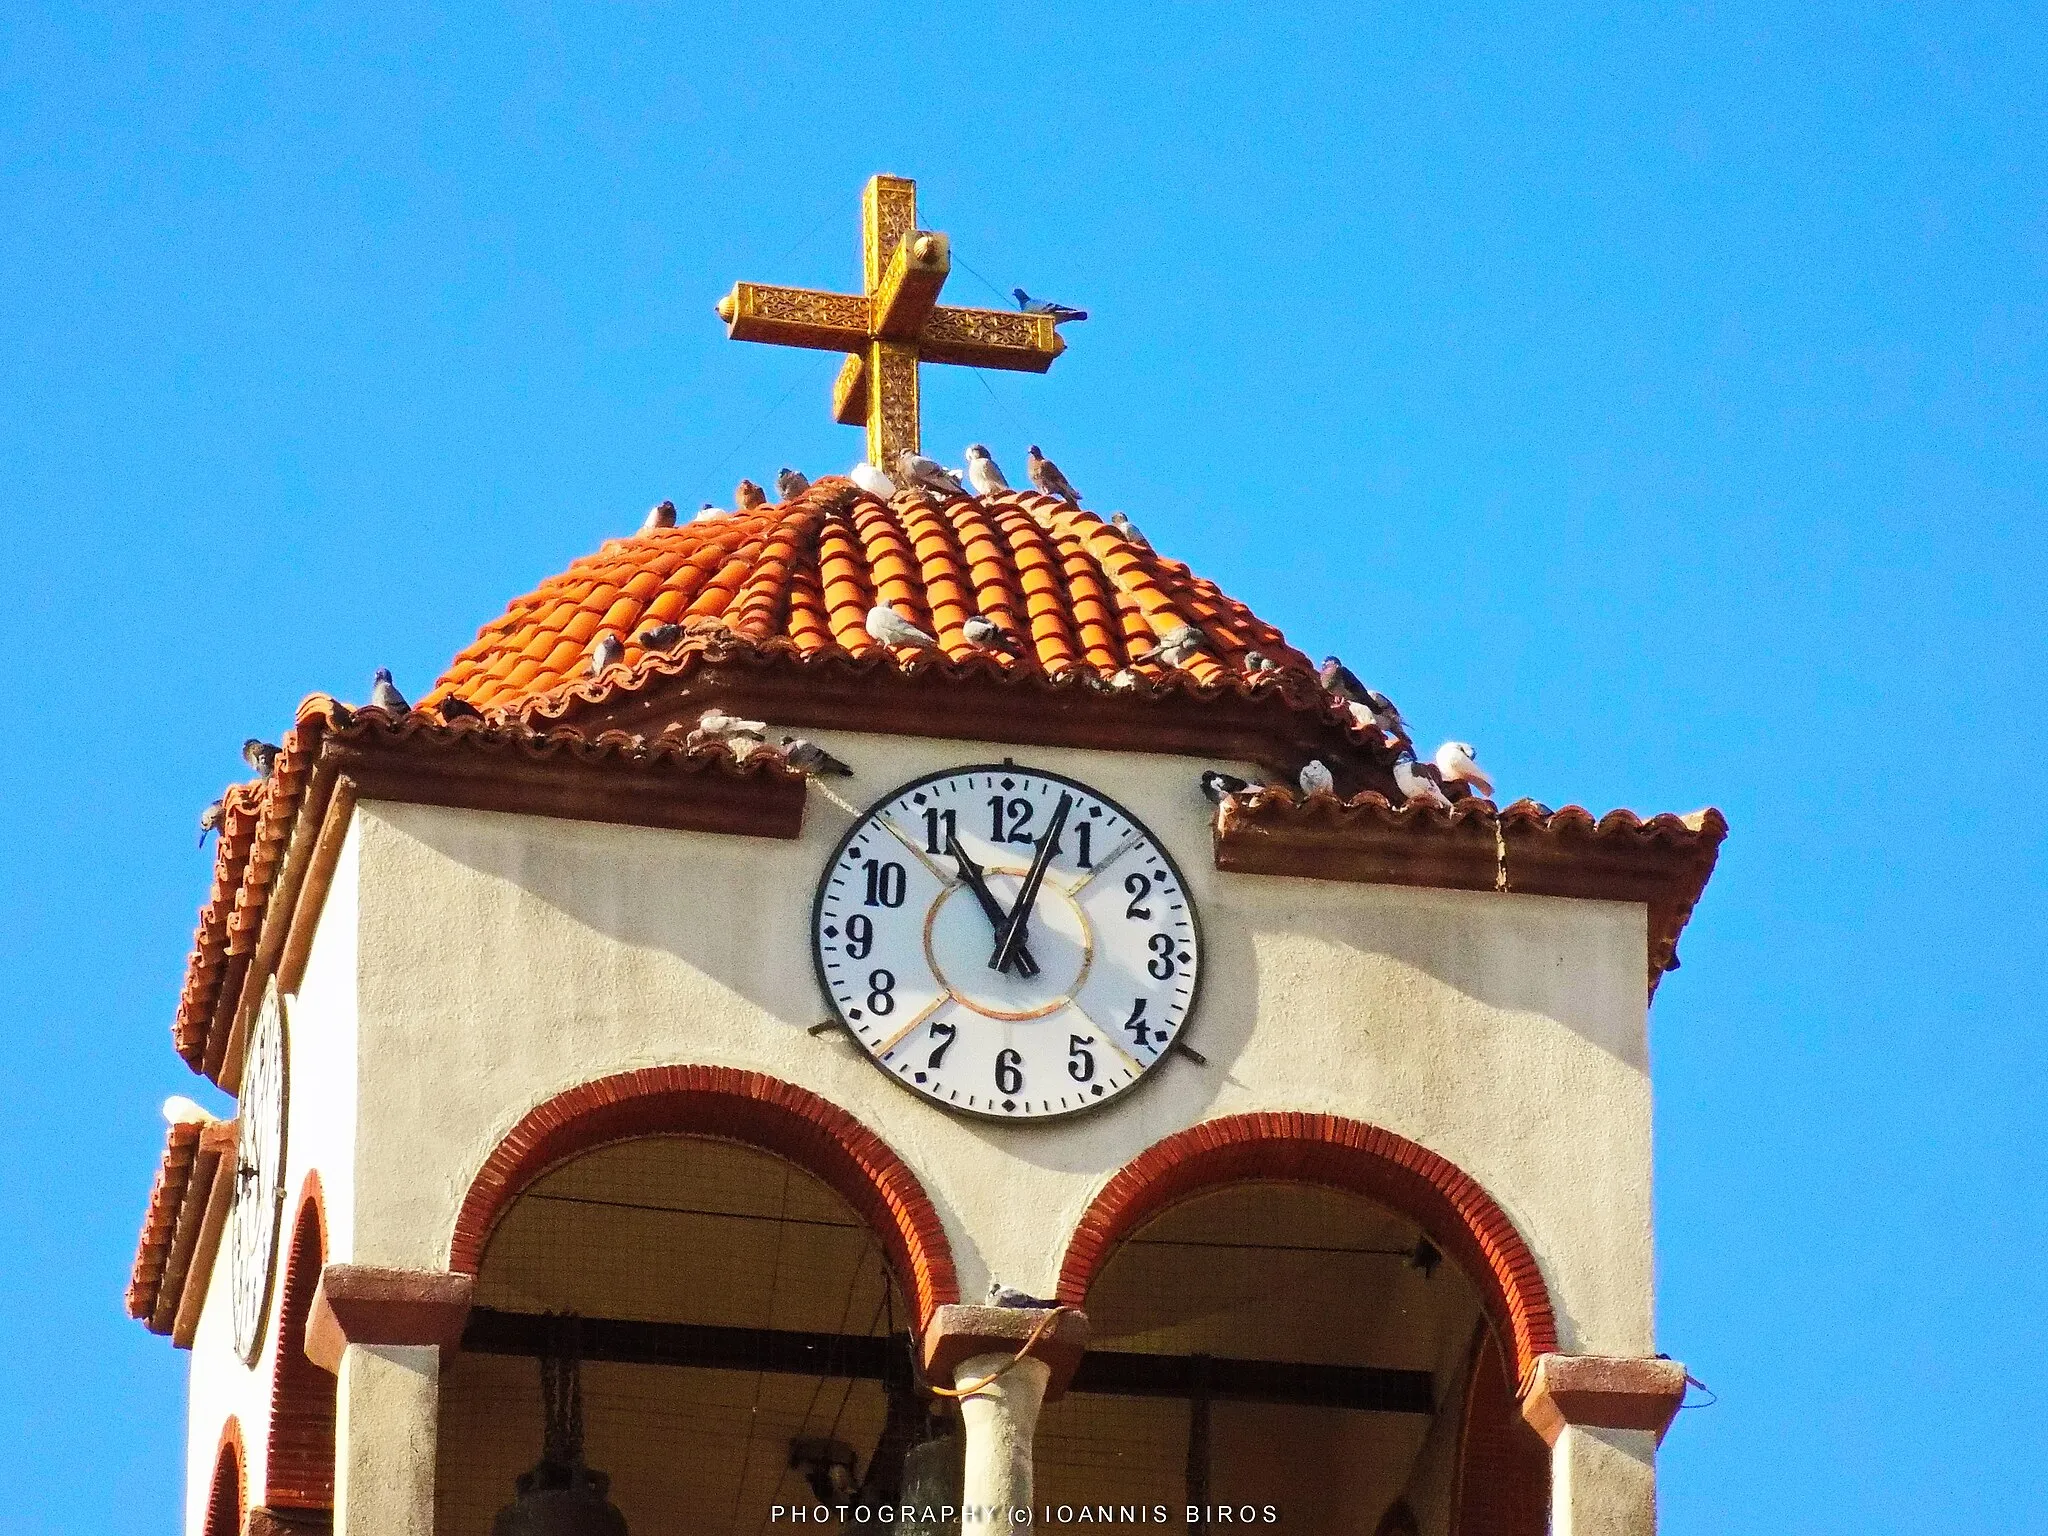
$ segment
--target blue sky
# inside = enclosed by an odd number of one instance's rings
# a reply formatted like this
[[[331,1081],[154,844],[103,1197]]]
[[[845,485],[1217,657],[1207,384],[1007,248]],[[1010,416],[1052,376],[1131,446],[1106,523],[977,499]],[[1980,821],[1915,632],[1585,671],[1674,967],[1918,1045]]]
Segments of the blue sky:
[[[954,238],[953,299],[990,302],[1016,282],[1095,311],[1047,379],[926,370],[928,445],[989,441],[1014,472],[1035,439],[1078,483],[1318,653],[1334,648],[1400,702],[1422,736],[1472,739],[1507,795],[1654,811],[1721,805],[1735,832],[1655,1012],[1662,1341],[1721,1395],[1675,1427],[1661,1462],[1667,1532],[2048,1530],[2034,1486],[2048,1443],[2041,953],[2048,839],[2030,801],[2042,752],[2048,51],[2038,9],[1717,5],[1585,15],[1555,5],[1417,20],[1428,8],[763,6],[442,8],[12,6],[0,21],[0,460],[8,517],[0,791],[16,829],[0,858],[8,1028],[0,1185],[0,1440],[15,1446],[10,1529],[139,1533],[166,1529],[178,1499],[183,1358],[119,1312],[166,1093],[193,1089],[167,1034],[208,859],[193,850],[193,816],[311,688],[360,698],[380,663],[416,692],[503,602],[669,497],[689,508],[786,463],[842,470],[860,439],[828,421],[829,358],[725,343],[710,306],[735,278],[852,285],[858,187],[877,169],[919,177],[926,223]]]

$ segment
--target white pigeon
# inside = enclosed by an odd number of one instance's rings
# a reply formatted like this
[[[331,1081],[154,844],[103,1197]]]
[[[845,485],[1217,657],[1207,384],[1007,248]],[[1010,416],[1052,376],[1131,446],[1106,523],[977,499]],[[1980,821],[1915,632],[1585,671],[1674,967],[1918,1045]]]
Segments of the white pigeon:
[[[710,738],[719,739],[735,736],[765,737],[766,723],[732,716],[714,707],[706,710],[699,716],[698,729]]]
[[[1480,795],[1491,798],[1494,791],[1493,782],[1476,762],[1476,751],[1470,743],[1448,741],[1439,746],[1435,754],[1435,765],[1444,780],[1468,783]]]
[[[885,502],[897,494],[898,488],[894,480],[865,459],[853,465],[848,473],[848,479],[860,489]]]
[[[692,520],[700,521],[718,518],[726,515],[725,511],[706,501]]]
[[[865,620],[865,627],[869,636],[885,646],[924,649],[934,648],[937,644],[933,637],[899,614],[889,604],[881,603],[871,608]]]
[[[1310,759],[1300,770],[1298,781],[1304,795],[1334,794],[1334,778],[1328,766],[1318,759]]]
[[[902,479],[911,485],[953,496],[965,497],[969,494],[958,478],[940,464],[926,456],[906,449],[899,452],[895,468]]]
[[[189,1124],[202,1126],[215,1123],[219,1118],[188,1097],[181,1095],[172,1095],[165,1100],[162,1107],[163,1116],[167,1123],[173,1125]]]
[[[1452,804],[1442,790],[1438,781],[1438,770],[1432,765],[1419,763],[1409,754],[1404,753],[1393,765],[1393,776],[1397,787],[1409,803],[1421,802],[1449,810]]]
[[[986,497],[1011,488],[986,446],[978,443],[969,445],[966,450],[966,477],[977,496]]]

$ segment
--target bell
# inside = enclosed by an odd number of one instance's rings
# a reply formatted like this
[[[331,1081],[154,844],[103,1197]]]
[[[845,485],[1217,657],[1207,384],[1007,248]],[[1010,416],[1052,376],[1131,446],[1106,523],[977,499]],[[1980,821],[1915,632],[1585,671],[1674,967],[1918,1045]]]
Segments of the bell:
[[[540,1357],[544,1426],[542,1456],[533,1469],[517,1477],[515,1501],[499,1510],[492,1523],[492,1536],[629,1536],[623,1514],[609,1500],[609,1475],[586,1465],[583,1458],[584,1425],[580,1375],[580,1321],[571,1313],[551,1318],[550,1338]]]
[[[961,1525],[959,1511],[964,1485],[964,1442],[957,1434],[942,1434],[918,1443],[904,1453],[895,1536],[959,1536]],[[928,1511],[934,1518],[923,1518]]]

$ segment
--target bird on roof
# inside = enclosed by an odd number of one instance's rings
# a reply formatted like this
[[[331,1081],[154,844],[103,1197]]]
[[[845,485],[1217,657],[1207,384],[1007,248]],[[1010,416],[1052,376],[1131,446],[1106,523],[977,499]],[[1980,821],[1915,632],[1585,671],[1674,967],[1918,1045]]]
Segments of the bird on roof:
[[[1127,667],[1120,669],[1111,675],[1107,681],[1107,686],[1114,691],[1124,691],[1135,689],[1141,681],[1139,674]]]
[[[677,515],[674,503],[668,500],[663,500],[650,509],[643,520],[642,531],[671,528],[676,525]]]
[[[441,697],[436,706],[443,723],[452,724],[459,719],[483,720],[484,716],[480,710],[455,694],[451,693]]]
[[[1057,466],[1043,455],[1037,444],[1029,445],[1027,456],[1027,475],[1033,485],[1043,493],[1061,498],[1078,508],[1081,504],[1081,497]]]
[[[1242,664],[1244,670],[1255,675],[1279,670],[1279,663],[1257,650],[1249,650],[1244,653]]]
[[[1306,796],[1335,794],[1334,776],[1328,766],[1318,759],[1310,759],[1300,770],[1298,780],[1302,793]]]
[[[1490,799],[1494,791],[1493,782],[1477,763],[1475,747],[1468,743],[1448,741],[1439,746],[1435,754],[1435,765],[1445,783],[1460,782],[1470,785],[1475,792]]]
[[[982,649],[997,651],[1014,656],[1020,653],[1017,643],[1001,626],[984,615],[976,614],[963,621],[962,634],[972,644]]]
[[[598,676],[623,659],[624,644],[616,633],[606,630],[597,636],[590,649],[590,676]]]
[[[1393,776],[1397,787],[1407,802],[1429,804],[1445,809],[1451,808],[1451,802],[1443,792],[1440,773],[1434,764],[1417,762],[1411,749],[1404,748],[1393,765]]]
[[[1209,648],[1206,637],[1192,625],[1182,624],[1161,637],[1152,657],[1162,665],[1177,669],[1184,667],[1197,654]]]
[[[864,492],[885,502],[897,494],[898,487],[891,477],[867,461],[863,460],[853,465],[848,472],[848,479]]]
[[[252,737],[245,740],[241,750],[241,755],[245,763],[263,778],[269,778],[281,750],[279,746]]]
[[[711,502],[707,501],[702,504],[697,514],[693,517],[692,521],[700,521],[719,518],[728,514]]]
[[[966,479],[977,495],[986,497],[1011,488],[986,446],[978,443],[969,445],[966,450]]]
[[[854,770],[817,743],[800,737],[786,735],[781,739],[785,763],[809,777],[853,777]]]
[[[928,457],[905,448],[899,452],[895,468],[904,483],[952,496],[967,497],[967,490],[953,473]]]
[[[910,621],[904,618],[889,604],[879,602],[869,610],[865,622],[865,629],[872,639],[886,646],[928,649],[937,646],[934,638]]]
[[[1325,658],[1319,671],[1319,680],[1326,691],[1349,703],[1363,703],[1370,692],[1358,677],[1333,654]]]
[[[1047,1310],[1059,1305],[1056,1301],[1037,1297],[1005,1285],[992,1278],[989,1284],[987,1295],[987,1304],[998,1308],[1028,1310]]]
[[[1089,312],[1047,300],[1031,298],[1021,287],[1013,288],[1013,295],[1020,310],[1025,313],[1050,315],[1057,326],[1064,323],[1086,321]]]
[[[747,478],[741,478],[735,489],[735,509],[740,510],[752,510],[766,504],[767,498],[765,491],[761,486]]]
[[[202,809],[198,821],[199,831],[198,846],[203,849],[209,834],[218,832],[225,813],[225,796],[216,799]]]
[[[810,488],[810,482],[804,474],[793,468],[785,466],[779,470],[777,478],[778,492],[785,503],[800,496]]]
[[[1325,690],[1346,703],[1356,723],[1380,730],[1384,734],[1406,738],[1408,734],[1406,724],[1397,707],[1384,695],[1363,684],[1352,671],[1333,655],[1326,657],[1319,671],[1319,678]]]
[[[218,1122],[220,1118],[185,1095],[172,1095],[163,1102],[162,1115],[169,1125],[210,1125]]]
[[[699,718],[697,729],[709,738],[752,737],[765,740],[766,722],[731,716],[714,706],[703,711]]]
[[[390,668],[380,667],[375,669],[370,699],[370,705],[396,714],[404,714],[409,712],[410,707],[404,695],[396,688]]]
[[[1119,511],[1111,515],[1109,522],[1122,536],[1132,543],[1149,552],[1153,551],[1153,546],[1132,521],[1123,512]]]
[[[682,625],[671,622],[650,625],[639,632],[634,639],[646,650],[654,652],[666,652],[674,649],[683,640],[685,632]]]
[[[1242,778],[1216,770],[1206,770],[1200,776],[1200,783],[1203,795],[1212,804],[1220,807],[1225,800],[1234,795],[1248,791],[1253,787],[1250,782]]]

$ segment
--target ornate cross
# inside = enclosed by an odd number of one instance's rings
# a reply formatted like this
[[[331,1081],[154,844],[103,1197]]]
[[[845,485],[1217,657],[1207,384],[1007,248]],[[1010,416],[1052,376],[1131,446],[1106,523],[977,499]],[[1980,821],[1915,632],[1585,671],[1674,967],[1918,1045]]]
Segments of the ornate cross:
[[[920,449],[919,363],[936,363],[1043,373],[1065,347],[1048,315],[942,306],[935,302],[951,268],[948,236],[917,229],[915,182],[881,174],[868,181],[863,194],[864,293],[848,294],[739,282],[717,307],[732,339],[848,353],[832,392],[834,419],[844,424],[866,423],[869,462],[889,472],[900,449]]]

